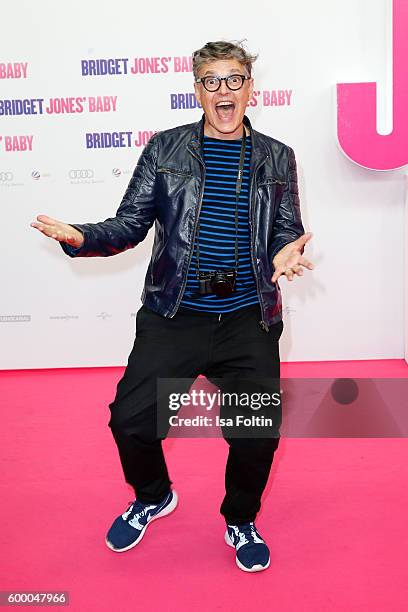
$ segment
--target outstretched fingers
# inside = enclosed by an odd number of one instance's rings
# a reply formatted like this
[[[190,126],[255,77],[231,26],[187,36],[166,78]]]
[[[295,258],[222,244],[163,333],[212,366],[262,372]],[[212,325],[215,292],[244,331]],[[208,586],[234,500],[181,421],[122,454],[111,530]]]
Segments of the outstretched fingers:
[[[299,276],[303,276],[304,272],[303,268],[312,270],[314,266],[310,261],[303,257],[301,257],[296,264],[293,264],[289,266],[279,266],[276,268],[271,280],[275,283],[280,276],[285,275],[288,280],[291,281],[293,280],[295,275]]]
[[[31,226],[37,229],[46,236],[51,238],[60,242],[75,243],[75,238],[69,233],[60,229],[61,226],[51,218],[43,215],[40,215],[37,217],[38,221],[31,222]],[[42,217],[42,221],[38,220]]]
[[[314,267],[312,263],[306,258],[302,256],[301,256],[298,262],[301,266],[310,270],[312,270]]]
[[[277,266],[271,280],[273,281],[271,282],[276,282],[281,275],[285,274],[285,267],[281,266]]]

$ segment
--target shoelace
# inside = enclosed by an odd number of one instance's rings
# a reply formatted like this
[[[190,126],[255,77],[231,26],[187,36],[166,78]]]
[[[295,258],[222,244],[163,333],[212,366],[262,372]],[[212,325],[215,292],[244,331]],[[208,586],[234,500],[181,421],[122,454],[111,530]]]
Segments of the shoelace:
[[[241,545],[251,543],[263,543],[263,541],[257,533],[253,522],[238,526],[239,534],[238,536],[240,541]],[[237,534],[234,529],[235,536]]]
[[[163,503],[163,501],[158,504],[145,504],[141,502],[136,499],[136,500],[128,502],[129,506],[127,510],[122,514],[122,518],[130,523],[135,517],[137,521],[141,515],[143,516],[152,510],[156,507]]]
[[[137,500],[133,500],[133,501],[128,502],[129,505],[127,509],[123,514],[122,517],[126,520],[130,520],[136,517],[138,518],[146,507],[146,505]]]

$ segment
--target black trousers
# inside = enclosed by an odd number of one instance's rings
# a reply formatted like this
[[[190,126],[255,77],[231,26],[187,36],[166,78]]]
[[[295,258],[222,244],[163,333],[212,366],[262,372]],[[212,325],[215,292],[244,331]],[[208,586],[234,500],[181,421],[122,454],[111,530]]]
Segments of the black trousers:
[[[279,339],[283,328],[283,322],[275,323],[267,332],[258,324],[261,318],[259,305],[248,306],[229,313],[204,313],[180,308],[173,318],[166,318],[143,306],[137,311],[135,341],[123,376],[118,385],[115,399],[109,406],[111,413],[109,424],[117,446],[126,482],[134,488],[136,496],[143,502],[157,503],[170,491],[171,484],[162,448],[162,438],[157,435],[157,378],[196,378],[200,373],[210,379],[241,375],[280,379]],[[261,497],[268,480],[274,453],[279,443],[279,438],[228,438],[223,435],[230,447],[225,474],[225,494],[220,510],[227,523],[234,524],[254,521],[261,504]]]

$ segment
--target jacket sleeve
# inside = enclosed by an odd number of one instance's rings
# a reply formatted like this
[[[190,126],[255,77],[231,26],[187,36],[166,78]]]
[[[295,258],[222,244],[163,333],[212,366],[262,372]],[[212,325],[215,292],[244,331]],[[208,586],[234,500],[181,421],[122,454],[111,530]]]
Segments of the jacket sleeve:
[[[286,184],[279,208],[273,225],[272,246],[272,261],[276,254],[287,244],[295,240],[305,233],[302,223],[301,217],[297,175],[297,168],[294,150],[288,147],[288,164]]]
[[[60,243],[64,252],[71,257],[110,256],[124,251],[135,246],[145,238],[156,217],[155,191],[156,185],[156,173],[158,149],[158,139],[156,134],[150,140],[144,149],[135,168],[131,179],[117,211],[116,216],[97,223],[71,224],[84,234],[84,243],[79,249],[65,243]]]

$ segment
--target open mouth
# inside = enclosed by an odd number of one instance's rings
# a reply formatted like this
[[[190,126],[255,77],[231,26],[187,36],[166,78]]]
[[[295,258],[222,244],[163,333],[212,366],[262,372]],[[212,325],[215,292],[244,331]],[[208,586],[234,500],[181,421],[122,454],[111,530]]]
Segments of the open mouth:
[[[227,101],[222,101],[217,103],[215,107],[216,112],[219,118],[224,120],[228,120],[232,118],[235,108],[235,103],[229,100]]]

